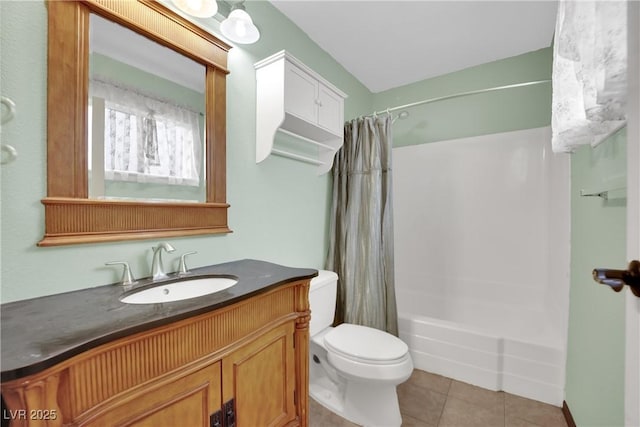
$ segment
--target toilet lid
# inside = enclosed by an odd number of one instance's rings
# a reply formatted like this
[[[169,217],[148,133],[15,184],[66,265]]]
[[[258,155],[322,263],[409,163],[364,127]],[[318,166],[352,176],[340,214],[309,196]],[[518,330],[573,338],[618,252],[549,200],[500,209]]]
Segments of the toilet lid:
[[[408,346],[402,341],[389,333],[372,328],[358,325],[346,324],[341,324],[335,328],[325,336],[324,340],[325,344],[328,349],[348,358],[376,362],[392,361],[403,358],[408,353]]]

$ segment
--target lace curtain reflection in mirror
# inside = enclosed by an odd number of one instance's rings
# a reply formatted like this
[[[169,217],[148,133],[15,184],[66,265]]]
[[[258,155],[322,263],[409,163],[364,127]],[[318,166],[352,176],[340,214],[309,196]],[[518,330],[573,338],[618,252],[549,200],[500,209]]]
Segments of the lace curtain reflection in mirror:
[[[91,14],[88,159],[89,163],[89,198],[186,200],[201,201],[205,200],[203,140],[205,102],[204,98],[205,74],[203,66],[119,25]],[[133,47],[129,52],[122,47]]]

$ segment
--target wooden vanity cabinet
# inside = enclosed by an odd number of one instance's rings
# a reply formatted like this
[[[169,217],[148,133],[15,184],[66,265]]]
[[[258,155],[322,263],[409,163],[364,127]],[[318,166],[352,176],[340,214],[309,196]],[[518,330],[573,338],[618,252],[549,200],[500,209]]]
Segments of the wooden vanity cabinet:
[[[2,394],[11,414],[22,414],[15,411],[24,410],[25,417],[13,416],[10,426],[134,426],[139,427],[184,426],[223,427],[306,426],[308,422],[308,324],[310,316],[308,305],[309,279],[285,285],[226,307],[108,343],[71,358],[37,374],[2,384]],[[32,415],[45,410],[54,415],[45,420]]]
[[[104,407],[96,416],[78,425],[90,427],[119,426],[151,427],[162,426],[208,426],[213,417],[222,418],[221,405],[221,385],[220,362],[216,362],[194,372],[179,373],[160,380],[146,387],[142,387]]]
[[[280,426],[292,423],[296,417],[295,373],[294,324],[290,322],[275,329],[239,349],[222,359],[223,385],[224,402],[235,399],[236,416],[237,426]]]

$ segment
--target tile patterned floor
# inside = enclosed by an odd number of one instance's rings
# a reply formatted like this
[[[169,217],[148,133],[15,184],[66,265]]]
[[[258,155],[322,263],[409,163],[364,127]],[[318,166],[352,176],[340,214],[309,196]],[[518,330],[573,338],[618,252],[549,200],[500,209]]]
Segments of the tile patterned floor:
[[[415,369],[410,379],[398,387],[398,395],[403,421],[403,427],[568,427],[560,408],[503,392],[495,392],[437,375]],[[310,398],[310,427],[356,427],[356,425],[347,421],[327,410]]]

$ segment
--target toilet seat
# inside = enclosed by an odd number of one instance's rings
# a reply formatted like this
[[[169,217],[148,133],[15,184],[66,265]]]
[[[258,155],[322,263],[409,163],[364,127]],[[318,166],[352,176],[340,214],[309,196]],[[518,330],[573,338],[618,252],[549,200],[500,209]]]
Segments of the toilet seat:
[[[377,364],[394,364],[403,360],[408,355],[408,346],[400,339],[386,332],[369,327],[350,324],[340,324],[324,336],[324,341],[326,349],[347,359],[362,363]]]
[[[357,325],[342,324],[327,333],[324,338],[324,343],[327,350],[327,358],[331,365],[343,375],[356,380],[399,383],[405,381],[410,375],[413,369],[413,364],[406,344],[391,334],[371,328]]]

